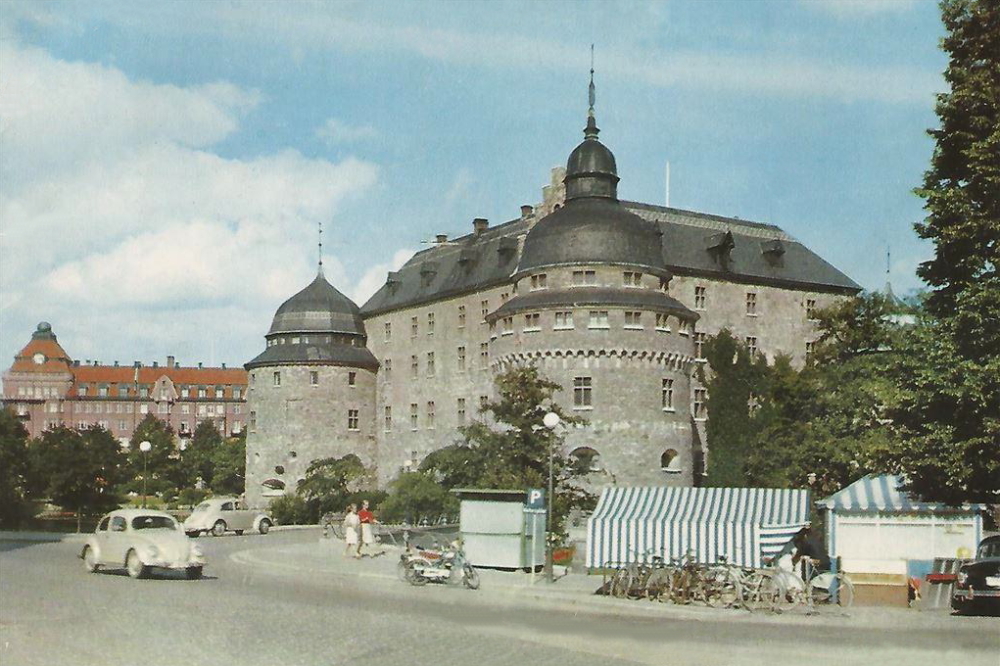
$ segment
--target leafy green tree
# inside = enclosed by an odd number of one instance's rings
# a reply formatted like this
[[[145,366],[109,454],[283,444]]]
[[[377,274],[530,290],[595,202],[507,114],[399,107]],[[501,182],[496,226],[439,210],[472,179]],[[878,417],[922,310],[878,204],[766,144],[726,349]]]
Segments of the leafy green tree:
[[[148,495],[162,495],[167,497],[175,495],[179,490],[193,485],[191,473],[181,464],[180,453],[175,444],[174,432],[170,425],[151,414],[147,414],[134,431],[129,443],[128,464],[132,474],[128,489],[134,492],[142,492],[144,470],[147,477],[145,487]],[[151,447],[147,453],[141,452],[140,443],[149,440]]]
[[[245,486],[246,444],[245,434],[237,437],[228,438],[217,446],[211,459],[212,468],[211,481],[211,490],[217,494],[236,495],[242,494]]]
[[[917,194],[925,199],[926,219],[915,225],[918,235],[935,243],[934,257],[920,266],[917,273],[932,287],[926,301],[928,316],[922,319],[908,339],[899,376],[901,399],[891,414],[902,444],[883,461],[906,475],[910,489],[927,498],[951,502],[972,501],[996,502],[1000,489],[1000,341],[1000,128],[1000,4],[990,0],[945,0],[941,5],[946,34],[941,45],[950,57],[945,75],[950,91],[938,95],[936,111],[941,125],[928,131],[936,143],[931,165]]]
[[[379,507],[380,519],[384,522],[406,522],[410,524],[419,524],[424,521],[435,523],[441,516],[445,516],[451,521],[457,518],[459,506],[457,498],[440,484],[439,485],[430,474],[418,472],[404,472],[391,483],[388,497]]]
[[[309,511],[310,522],[316,522],[320,514],[328,512],[342,512],[351,499],[370,478],[370,472],[356,454],[348,454],[342,457],[331,457],[315,460],[308,466],[305,477],[298,485],[296,493],[304,499]]]
[[[106,430],[97,426],[78,431],[61,426],[44,432],[39,441],[33,445],[37,452],[36,462],[38,478],[44,479],[44,491],[54,503],[77,514],[77,529],[79,532],[82,514],[108,510],[117,506],[121,499],[117,490],[128,477],[125,455],[118,441]]]
[[[215,459],[220,448],[223,444],[223,438],[212,420],[204,420],[199,423],[186,447],[180,454],[181,462],[187,472],[197,484],[199,478],[205,487],[212,487],[215,470]]]
[[[27,497],[29,486],[30,462],[28,446],[28,432],[10,408],[1,408],[0,413],[0,528],[10,529],[15,528],[32,514],[31,504]]]

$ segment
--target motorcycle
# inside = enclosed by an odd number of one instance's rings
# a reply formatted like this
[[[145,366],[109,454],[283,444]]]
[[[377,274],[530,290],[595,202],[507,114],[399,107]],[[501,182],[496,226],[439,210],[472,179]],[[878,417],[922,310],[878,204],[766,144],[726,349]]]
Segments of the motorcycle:
[[[397,566],[400,578],[415,586],[421,586],[431,582],[450,584],[462,584],[469,589],[478,589],[480,585],[479,575],[475,568],[466,558],[462,546],[455,541],[448,550],[438,551],[418,548],[403,553]]]

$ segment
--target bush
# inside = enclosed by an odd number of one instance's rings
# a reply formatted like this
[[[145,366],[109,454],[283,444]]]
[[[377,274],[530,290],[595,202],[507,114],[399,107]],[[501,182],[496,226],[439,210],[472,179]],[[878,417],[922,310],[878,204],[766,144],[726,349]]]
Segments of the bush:
[[[301,524],[312,524],[318,522],[318,515],[315,507],[311,506],[304,498],[296,494],[286,494],[272,501],[269,508],[271,517],[280,525]]]
[[[440,485],[428,474],[417,472],[405,472],[393,481],[390,487],[391,491],[388,497],[379,505],[380,519],[384,522],[418,524],[424,521],[434,524],[438,522],[443,515],[451,519],[458,515],[458,499]]]

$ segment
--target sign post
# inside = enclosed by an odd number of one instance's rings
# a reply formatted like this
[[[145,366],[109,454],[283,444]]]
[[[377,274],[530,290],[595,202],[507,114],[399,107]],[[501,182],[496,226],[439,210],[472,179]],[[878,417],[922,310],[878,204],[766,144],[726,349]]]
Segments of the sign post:
[[[531,548],[530,555],[531,577],[531,584],[534,585],[537,577],[537,568],[535,559],[537,551],[537,519],[540,514],[545,514],[545,493],[543,489],[529,489],[527,493],[526,502],[526,511],[531,513]]]

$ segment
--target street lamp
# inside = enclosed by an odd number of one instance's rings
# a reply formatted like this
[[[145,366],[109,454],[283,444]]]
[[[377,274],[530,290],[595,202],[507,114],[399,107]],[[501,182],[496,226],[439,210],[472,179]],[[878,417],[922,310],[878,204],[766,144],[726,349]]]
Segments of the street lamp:
[[[146,508],[147,492],[147,455],[152,446],[148,440],[144,440],[139,444],[139,448],[143,455],[143,493],[142,508]]]
[[[553,523],[554,465],[554,436],[551,436],[549,444],[548,485],[548,501],[546,547],[546,563],[547,579],[550,583],[554,582],[554,570],[552,537]],[[547,412],[543,418],[543,425],[552,432],[559,424],[561,419],[555,412]]]

